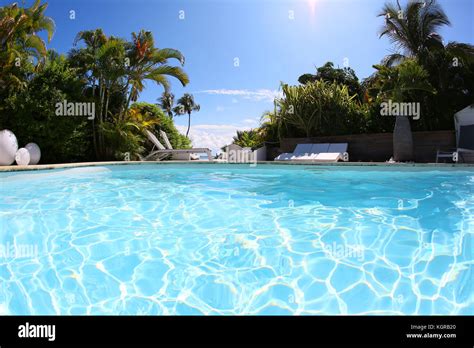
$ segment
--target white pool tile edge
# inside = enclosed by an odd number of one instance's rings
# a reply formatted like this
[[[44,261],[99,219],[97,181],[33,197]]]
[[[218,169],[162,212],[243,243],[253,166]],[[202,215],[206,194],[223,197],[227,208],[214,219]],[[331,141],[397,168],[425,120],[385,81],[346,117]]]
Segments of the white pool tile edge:
[[[0,166],[0,172],[6,172],[29,171],[55,169],[91,166],[127,165],[143,165],[158,164],[162,165],[173,164],[206,164],[221,165],[225,164],[230,165],[242,165],[247,163],[231,163],[220,161],[216,161],[210,162],[206,160],[198,160],[194,161],[119,161],[97,162],[82,162],[74,163],[52,164],[33,165],[23,166],[14,165],[8,166]],[[258,161],[257,165],[302,165],[306,166],[310,165],[319,166],[355,166],[360,167],[364,166],[403,167],[416,167],[439,168],[474,168],[474,164],[470,164],[464,163],[460,164],[450,163],[398,163],[376,162],[349,162],[327,163],[313,163],[309,162],[305,163],[297,162],[286,162],[264,161]]]

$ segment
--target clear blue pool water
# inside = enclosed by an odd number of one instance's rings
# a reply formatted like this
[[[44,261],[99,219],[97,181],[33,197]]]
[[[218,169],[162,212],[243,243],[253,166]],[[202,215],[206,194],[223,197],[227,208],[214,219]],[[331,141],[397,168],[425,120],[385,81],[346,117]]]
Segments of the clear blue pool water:
[[[382,167],[342,167],[259,165],[253,169],[247,165],[149,164],[6,173],[0,173],[0,314],[474,314],[473,290],[474,172],[472,168],[449,169]]]

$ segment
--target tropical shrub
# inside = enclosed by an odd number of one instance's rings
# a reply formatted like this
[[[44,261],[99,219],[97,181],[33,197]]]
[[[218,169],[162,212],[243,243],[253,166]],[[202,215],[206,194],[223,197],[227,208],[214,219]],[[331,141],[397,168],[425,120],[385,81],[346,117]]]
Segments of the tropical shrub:
[[[56,103],[66,100],[83,101],[82,91],[85,84],[78,76],[76,70],[70,67],[65,57],[50,53],[43,69],[36,74],[28,84],[27,88],[12,95],[2,102],[3,107],[0,113],[0,128],[6,128],[12,130],[16,135],[21,147],[30,142],[35,142],[40,146],[42,153],[42,163],[48,163],[83,161],[91,157],[91,121],[84,117],[56,116]]]
[[[116,160],[138,160],[140,155],[144,152],[145,149],[143,145],[145,141],[145,137],[143,135],[139,126],[135,122],[127,120],[118,120],[111,122],[109,121],[105,121],[100,124],[100,131],[107,145],[105,149],[105,159]]]
[[[279,141],[280,129],[277,115],[276,111],[272,112],[266,110],[262,115],[260,119],[260,125],[257,129],[260,139],[266,143],[271,144],[277,144]]]
[[[155,121],[150,129],[157,137],[160,137],[159,130],[163,130],[166,134],[171,144],[174,149],[186,149],[191,147],[191,143],[189,139],[178,131],[173,122],[157,105],[141,102],[132,104],[129,112],[133,115],[139,115],[148,119],[154,119]],[[137,120],[137,116],[133,117]]]
[[[233,138],[233,143],[242,147],[248,147],[254,149],[255,149],[263,145],[263,140],[259,133],[258,129],[253,129],[249,130],[237,131],[236,135]]]
[[[131,160],[137,160],[154,146],[149,143],[145,134],[145,130],[150,130],[160,139],[160,129],[165,132],[173,148],[178,149],[191,148],[190,140],[185,136],[178,132],[172,120],[156,105],[143,102],[132,104],[128,112],[123,120],[117,118],[112,120],[101,123],[101,131],[104,135],[107,146],[106,151],[107,158],[118,160],[130,159]]]
[[[276,118],[279,125],[280,137],[308,137],[326,135],[351,134],[364,132],[364,121],[366,110],[356,99],[355,95],[351,96],[347,86],[339,84],[335,82],[330,83],[319,80],[314,82],[310,82],[304,85],[296,86],[282,85],[283,97],[276,102],[278,108]]]

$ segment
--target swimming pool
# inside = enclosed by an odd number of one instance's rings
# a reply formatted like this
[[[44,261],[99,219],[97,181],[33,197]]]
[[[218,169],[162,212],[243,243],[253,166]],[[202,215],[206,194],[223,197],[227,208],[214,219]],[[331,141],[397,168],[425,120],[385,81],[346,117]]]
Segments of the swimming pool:
[[[473,285],[474,173],[472,168],[424,168],[279,165],[171,164],[101,166],[54,170],[0,173],[0,252],[0,314],[474,314]]]

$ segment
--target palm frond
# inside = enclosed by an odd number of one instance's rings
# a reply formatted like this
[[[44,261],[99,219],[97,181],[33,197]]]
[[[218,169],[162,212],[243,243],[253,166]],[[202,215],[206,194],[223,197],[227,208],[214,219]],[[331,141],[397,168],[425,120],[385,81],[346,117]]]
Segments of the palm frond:
[[[165,65],[162,65],[155,68],[150,72],[148,76],[152,79],[157,79],[155,78],[159,75],[165,75],[173,77],[179,80],[183,86],[186,86],[189,82],[189,78],[182,68],[178,67]]]
[[[176,59],[180,61],[181,65],[184,65],[185,59],[183,55],[179,50],[168,48],[158,49],[155,53],[154,51],[152,58],[155,63],[165,64],[166,63],[168,59]]]
[[[395,53],[393,54],[388,55],[382,60],[382,64],[386,66],[392,66],[403,61],[403,60],[407,58],[405,55],[397,53]]]

